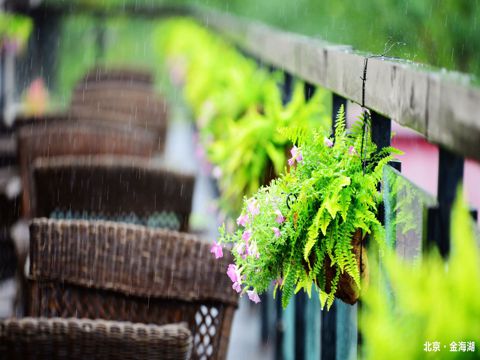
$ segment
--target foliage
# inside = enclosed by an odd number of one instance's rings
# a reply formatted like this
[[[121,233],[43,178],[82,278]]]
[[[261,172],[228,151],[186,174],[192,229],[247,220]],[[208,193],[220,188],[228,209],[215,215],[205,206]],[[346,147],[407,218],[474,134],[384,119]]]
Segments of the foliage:
[[[219,170],[218,182],[221,192],[221,207],[234,217],[240,211],[243,195],[250,195],[282,171],[286,160],[287,137],[277,131],[278,127],[295,126],[302,127],[325,126],[329,123],[328,110],[324,104],[326,92],[320,91],[309,101],[305,101],[302,84],[298,83],[294,86],[292,99],[286,106],[282,102],[282,95],[277,82],[280,74],[272,74],[261,68],[252,60],[247,58],[222,39],[214,35],[192,21],[183,19],[162,24],[157,30],[157,45],[159,53],[168,55],[164,64],[169,70],[173,83],[182,84],[186,100],[194,115],[203,145],[206,149],[208,158]]]
[[[25,45],[27,41],[32,30],[33,25],[31,19],[25,16],[14,14],[0,12],[0,42],[2,45],[2,47],[7,46],[13,46],[14,50],[22,49]]]
[[[381,200],[376,189],[382,177],[383,166],[389,161],[396,150],[389,148],[378,151],[370,139],[367,120],[362,118],[348,133],[345,127],[345,117],[343,109],[338,113],[334,142],[328,138],[328,132],[307,131],[297,128],[286,128],[281,131],[299,146],[293,148],[289,171],[266,187],[262,187],[253,197],[244,201],[243,212],[236,222],[243,227],[230,234],[221,228],[220,243],[233,244],[232,252],[235,258],[236,265],[242,276],[243,291],[265,292],[274,279],[282,291],[282,305],[286,307],[292,295],[302,289],[310,294],[312,283],[319,293],[321,302],[329,307],[333,302],[340,273],[347,272],[360,288],[360,276],[357,261],[352,251],[351,237],[358,228],[365,235],[370,233],[379,244],[383,244],[383,229],[376,217],[377,204]],[[330,293],[325,293],[326,278],[324,261],[328,257],[336,271]]]
[[[231,209],[230,213],[238,214],[243,196],[252,194],[262,185],[268,184],[269,180],[283,171],[286,161],[286,149],[291,142],[277,129],[290,126],[321,127],[329,123],[325,108],[321,102],[325,92],[318,91],[317,96],[308,102],[304,101],[303,87],[298,83],[291,102],[285,106],[281,105],[277,84],[272,84],[271,96],[266,96],[264,112],[260,113],[256,110],[250,111],[236,121],[228,123],[222,136],[208,146],[209,159],[221,169],[222,173],[218,180],[222,195],[222,204],[224,209]]]
[[[474,352],[450,352],[450,346],[454,341],[459,350],[462,342],[475,341],[477,347],[480,341],[480,253],[472,222],[465,204],[459,191],[452,215],[452,251],[446,264],[436,250],[425,254],[423,258],[413,263],[400,259],[392,252],[387,253],[382,267],[372,266],[372,270],[381,269],[372,273],[372,284],[364,297],[364,313],[361,319],[361,325],[364,341],[365,359],[387,358],[392,359],[421,359],[430,357],[455,358],[478,358],[478,349]],[[438,342],[440,346],[440,353],[426,353],[423,344],[429,341],[433,349],[433,343]],[[386,296],[390,291],[392,296]]]
[[[480,1],[476,0],[366,0],[362,1],[350,0],[331,2],[312,0],[299,0],[295,1],[279,0],[272,1],[240,0],[229,1],[219,0],[176,0],[175,2],[164,0],[75,0],[82,5],[112,7],[116,4],[122,6],[148,6],[167,3],[204,5],[215,7],[223,11],[232,12],[250,18],[255,18],[278,27],[297,32],[320,37],[329,41],[353,45],[360,50],[373,52],[378,54],[384,51],[386,43],[399,43],[403,44],[393,48],[389,55],[417,61],[440,67],[473,73],[480,77],[480,64],[477,60],[480,54],[480,27],[478,23],[480,12]],[[377,15],[372,22],[372,13]],[[49,0],[57,3],[61,0]]]
[[[384,199],[385,213],[385,225],[387,233],[387,244],[396,240],[398,245],[399,240],[409,244],[410,249],[413,241],[420,245],[422,235],[423,217],[424,207],[429,206],[434,206],[436,202],[435,198],[419,188],[410,181],[402,176],[393,167],[386,167],[384,170],[384,178],[382,190]]]
[[[68,105],[70,98],[70,94],[75,84],[90,70],[95,66],[124,66],[156,69],[156,63],[157,59],[150,45],[152,41],[154,24],[149,20],[134,18],[117,17],[107,18],[83,15],[65,16],[60,23],[60,40],[58,48],[58,58],[56,69],[56,77],[50,77],[49,86],[54,86],[54,96],[64,105]],[[103,50],[99,45],[99,35],[103,30]]]

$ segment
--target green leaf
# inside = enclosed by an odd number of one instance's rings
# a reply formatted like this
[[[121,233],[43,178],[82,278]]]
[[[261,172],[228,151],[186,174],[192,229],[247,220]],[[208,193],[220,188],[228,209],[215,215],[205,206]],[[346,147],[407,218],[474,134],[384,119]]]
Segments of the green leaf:
[[[311,280],[308,275],[304,272],[300,280],[297,284],[295,291],[295,293],[296,295],[299,291],[303,289],[308,295],[309,298],[311,298],[312,281]]]
[[[322,216],[321,214],[319,222],[320,226],[320,229],[325,237],[326,233],[327,235],[327,229],[330,224],[332,220],[332,219],[327,212],[323,211],[322,212]]]
[[[303,256],[305,260],[308,264],[309,263],[308,258],[313,247],[317,242],[319,233],[319,228],[320,228],[323,210],[321,207],[317,212],[314,219],[312,224],[309,228],[308,230],[307,241],[305,245],[304,250]]]

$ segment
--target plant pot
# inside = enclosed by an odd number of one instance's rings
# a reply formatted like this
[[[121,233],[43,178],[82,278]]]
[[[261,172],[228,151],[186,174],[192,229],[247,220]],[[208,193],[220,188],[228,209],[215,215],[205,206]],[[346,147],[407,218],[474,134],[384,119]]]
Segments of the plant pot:
[[[352,277],[347,272],[343,272],[340,276],[335,296],[346,303],[353,305],[358,301],[360,294],[360,290]],[[352,240],[352,244],[353,248],[352,251],[355,255],[360,272],[361,282],[366,285],[368,282],[368,265],[367,250],[362,244],[362,231],[358,228],[353,235]],[[331,283],[335,276],[336,272],[336,266],[331,267],[331,259],[327,256],[324,262],[326,279],[325,290],[328,294],[331,290]]]

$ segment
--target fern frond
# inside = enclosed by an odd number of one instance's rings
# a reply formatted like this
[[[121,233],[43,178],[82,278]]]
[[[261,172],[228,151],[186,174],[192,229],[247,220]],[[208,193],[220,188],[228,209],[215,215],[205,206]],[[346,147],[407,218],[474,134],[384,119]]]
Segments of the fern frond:
[[[326,302],[327,308],[327,310],[329,310],[333,304],[333,303],[335,299],[335,294],[338,287],[338,283],[340,278],[340,272],[339,268],[337,268],[336,273],[331,283],[330,293],[328,293]]]
[[[286,309],[291,298],[294,294],[295,286],[296,275],[296,271],[293,265],[288,265],[286,269],[285,276],[283,284],[282,293],[282,309]]]
[[[346,123],[345,110],[343,105],[341,105],[339,110],[337,114],[336,113],[335,131],[335,135],[334,133],[335,138],[335,142],[339,141],[342,136],[344,135],[346,127]]]

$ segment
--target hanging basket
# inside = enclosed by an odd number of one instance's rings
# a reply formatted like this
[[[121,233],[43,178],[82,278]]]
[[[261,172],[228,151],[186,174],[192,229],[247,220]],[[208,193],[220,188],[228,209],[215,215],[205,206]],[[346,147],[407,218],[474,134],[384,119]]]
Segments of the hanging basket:
[[[353,305],[358,301],[360,294],[360,289],[353,279],[347,272],[343,272],[340,276],[335,296],[346,303]],[[352,237],[352,245],[353,247],[352,251],[355,255],[356,260],[360,271],[361,283],[366,285],[368,282],[368,261],[366,248],[362,244],[362,233],[361,229],[357,229]],[[326,293],[330,293],[332,280],[334,279],[337,270],[335,266],[332,266],[330,258],[327,255],[324,261],[326,281],[325,288]]]

